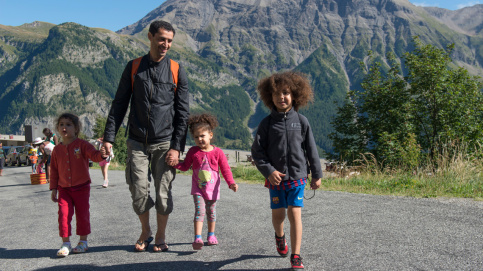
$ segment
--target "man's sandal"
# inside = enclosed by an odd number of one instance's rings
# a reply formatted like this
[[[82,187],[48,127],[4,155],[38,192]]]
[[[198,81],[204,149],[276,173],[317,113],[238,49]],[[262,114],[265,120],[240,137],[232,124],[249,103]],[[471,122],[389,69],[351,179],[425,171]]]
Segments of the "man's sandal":
[[[145,246],[141,249],[142,248],[136,248],[136,246],[134,247],[134,251],[137,252],[143,252],[147,250],[149,246],[149,245],[153,240],[154,238],[152,236],[147,239],[143,241],[139,240],[135,243],[140,246]]]
[[[70,245],[69,246],[65,245],[62,245],[60,249],[57,252],[57,256],[60,257],[64,257],[68,256],[70,252],[72,249]]]
[[[168,251],[169,248],[167,243],[164,243],[160,244],[154,244],[153,247],[153,252],[164,252]],[[155,247],[158,250],[154,250]]]
[[[88,245],[83,242],[79,242],[77,246],[72,250],[72,252],[77,254],[79,253],[83,253],[87,251],[88,249]]]

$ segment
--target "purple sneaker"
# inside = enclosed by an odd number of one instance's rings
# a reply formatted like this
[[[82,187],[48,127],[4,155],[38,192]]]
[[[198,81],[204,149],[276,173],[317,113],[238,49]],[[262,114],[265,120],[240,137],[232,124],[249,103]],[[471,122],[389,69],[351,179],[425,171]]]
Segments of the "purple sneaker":
[[[213,236],[209,236],[207,239],[207,245],[210,246],[214,245],[218,245],[218,243],[217,239],[215,235],[211,235]]]
[[[200,238],[196,238],[196,239],[192,244],[193,249],[196,250],[201,250],[204,244],[203,240]]]

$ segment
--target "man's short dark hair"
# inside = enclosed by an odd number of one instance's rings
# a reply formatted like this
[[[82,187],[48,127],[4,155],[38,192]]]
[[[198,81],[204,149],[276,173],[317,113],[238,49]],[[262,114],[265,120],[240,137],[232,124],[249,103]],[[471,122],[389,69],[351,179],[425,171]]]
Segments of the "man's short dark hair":
[[[158,29],[163,29],[169,32],[173,32],[173,36],[175,35],[175,31],[172,25],[166,21],[158,20],[159,21],[155,21],[150,24],[149,31],[153,36],[160,30]]]

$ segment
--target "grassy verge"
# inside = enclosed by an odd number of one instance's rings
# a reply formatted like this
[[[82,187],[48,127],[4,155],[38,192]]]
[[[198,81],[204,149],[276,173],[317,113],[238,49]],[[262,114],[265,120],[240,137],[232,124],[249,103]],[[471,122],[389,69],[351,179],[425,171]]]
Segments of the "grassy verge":
[[[358,175],[353,177],[327,177],[322,179],[321,189],[329,191],[342,191],[354,193],[361,193],[379,195],[390,195],[428,198],[429,197],[445,197],[472,198],[476,200],[483,200],[483,174],[480,172],[483,167],[478,168],[476,167],[466,166],[463,168],[457,169],[453,167],[442,170],[436,170],[431,173],[423,172],[418,173],[401,171],[364,171]],[[235,179],[245,182],[264,184],[264,178],[254,166],[238,166],[231,169]]]
[[[427,176],[402,173],[394,175],[382,175],[362,174],[358,176],[350,178],[327,178],[322,180],[322,189],[333,191],[345,191],[355,193],[361,193],[381,195],[391,195],[430,198],[431,197],[445,197],[472,198],[476,200],[483,200],[482,180],[481,176],[475,176],[464,180],[455,178],[449,174],[445,176]]]
[[[371,170],[362,171],[359,175],[352,177],[327,177],[322,179],[321,189],[328,191],[342,191],[354,193],[361,193],[379,195],[389,195],[415,197],[419,198],[442,197],[471,198],[477,200],[483,200],[483,175],[481,171],[483,169],[483,165],[468,161],[454,161],[446,166],[440,166],[438,170],[433,170],[426,169],[419,172],[410,172],[399,170],[376,170],[372,167],[366,167]],[[239,165],[231,169],[235,180],[239,182],[247,183],[264,184],[264,178],[254,166],[248,165]],[[122,165],[115,163],[111,163],[109,170],[125,170]],[[178,171],[178,174],[191,175],[192,170],[185,172]],[[99,168],[98,164],[94,164],[93,168]]]

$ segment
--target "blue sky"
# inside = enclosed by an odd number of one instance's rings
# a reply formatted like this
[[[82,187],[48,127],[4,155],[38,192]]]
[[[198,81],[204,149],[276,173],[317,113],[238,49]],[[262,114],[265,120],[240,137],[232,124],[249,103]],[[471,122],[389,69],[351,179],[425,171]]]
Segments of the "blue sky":
[[[5,25],[17,26],[26,23],[30,23],[34,21],[42,21],[57,24],[68,22],[75,22],[90,27],[97,27],[104,28],[116,31],[141,19],[151,11],[161,5],[164,1],[160,0],[156,1],[150,0],[0,0],[0,24]],[[435,6],[448,9],[453,10],[477,4],[483,4],[483,0],[410,0],[414,5],[423,6]]]

